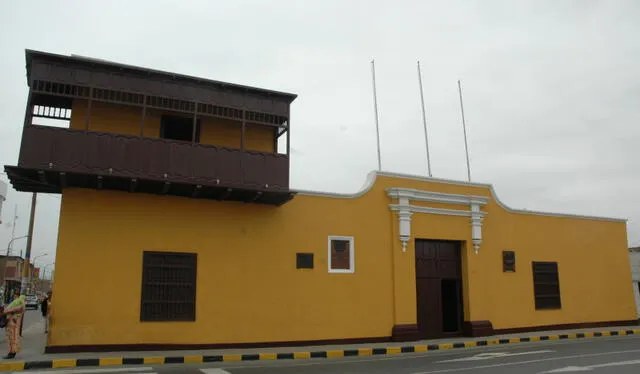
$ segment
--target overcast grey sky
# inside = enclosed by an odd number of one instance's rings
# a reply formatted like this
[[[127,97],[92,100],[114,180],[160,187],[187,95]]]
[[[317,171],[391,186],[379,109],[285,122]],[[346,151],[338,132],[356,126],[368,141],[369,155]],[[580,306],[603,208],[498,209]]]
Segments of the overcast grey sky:
[[[19,1],[0,0],[0,164],[16,164],[26,97],[24,48],[64,54],[75,54],[300,94],[292,108],[292,184],[293,188],[355,193],[364,183],[367,172],[376,168],[375,129],[372,104],[370,60],[376,59],[383,170],[421,175],[426,173],[416,62],[421,59],[434,176],[462,180],[467,177],[456,80],[461,78],[463,85],[473,181],[493,183],[501,200],[516,208],[628,218],[629,244],[640,244],[640,21],[640,0],[520,1],[373,1],[245,1]],[[44,194],[38,201],[34,253],[50,252],[40,263],[52,262],[56,244],[60,197]],[[18,235],[26,234],[30,195],[10,191],[2,219],[10,222],[14,203],[19,205]],[[0,227],[0,248],[9,240],[10,228]],[[24,249],[26,241],[16,242],[16,250]]]

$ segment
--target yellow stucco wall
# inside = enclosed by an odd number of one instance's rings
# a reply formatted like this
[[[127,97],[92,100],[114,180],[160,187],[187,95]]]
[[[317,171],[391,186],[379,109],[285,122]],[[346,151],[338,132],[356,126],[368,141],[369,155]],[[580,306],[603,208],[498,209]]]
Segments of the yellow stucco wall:
[[[300,194],[281,207],[85,189],[64,190],[61,209],[54,292],[55,309],[48,345],[167,343],[183,344],[286,341],[390,336],[393,324],[416,324],[415,267],[413,241],[403,253],[399,242],[397,217],[389,209],[386,188],[405,187],[428,191],[492,197],[490,188],[379,175],[371,190],[359,197],[345,198]],[[635,315],[624,222],[534,215],[508,212],[492,198],[483,210],[487,212],[483,225],[483,243],[477,256],[469,243],[462,252],[465,320],[490,320],[496,328],[634,319]],[[144,250],[198,253],[196,322],[139,323],[141,286],[142,254]],[[413,213],[412,238],[471,241],[469,217]],[[562,310],[535,311],[531,261],[559,261]],[[355,236],[355,274],[330,274],[327,270],[327,237],[331,235]],[[502,273],[501,250],[516,250],[517,273]],[[315,269],[295,270],[295,252],[314,252]]]
[[[94,131],[139,136],[142,116],[142,109],[138,107],[119,105],[104,102],[94,101],[92,105],[89,126],[89,130]],[[200,143],[240,149],[241,137],[241,122],[210,117],[200,117],[201,124]],[[272,127],[252,124],[247,124],[245,130],[245,149],[267,152],[274,152],[274,131]],[[146,137],[159,138],[161,117],[164,112],[153,109],[147,109],[142,133]],[[73,104],[70,125],[72,129],[84,130],[87,111],[87,100],[75,100]]]

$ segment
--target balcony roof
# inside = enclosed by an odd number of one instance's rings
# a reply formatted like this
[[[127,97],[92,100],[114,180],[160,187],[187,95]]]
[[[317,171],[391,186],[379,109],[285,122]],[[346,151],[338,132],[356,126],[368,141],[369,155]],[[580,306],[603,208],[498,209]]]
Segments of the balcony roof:
[[[5,165],[4,169],[16,191],[57,194],[61,194],[65,188],[82,188],[140,193],[201,199],[250,203],[278,206],[282,205],[293,199],[296,193],[292,191],[278,191],[258,190],[240,187],[236,188],[222,187],[184,182],[171,182],[149,179],[120,177],[107,174],[103,175],[85,174],[73,171],[69,172],[61,172],[50,170],[42,170]]]
[[[296,94],[289,93],[236,84],[169,72],[130,65],[94,58],[76,55],[69,56],[27,49],[25,53],[27,74],[28,82],[30,82],[32,60],[39,59],[68,64],[75,64],[88,67],[97,67],[115,71],[126,71],[133,74],[139,75],[143,78],[159,78],[170,79],[174,81],[207,85],[213,88],[222,88],[240,93],[248,93],[259,94],[278,97],[286,100],[289,104],[297,98]]]

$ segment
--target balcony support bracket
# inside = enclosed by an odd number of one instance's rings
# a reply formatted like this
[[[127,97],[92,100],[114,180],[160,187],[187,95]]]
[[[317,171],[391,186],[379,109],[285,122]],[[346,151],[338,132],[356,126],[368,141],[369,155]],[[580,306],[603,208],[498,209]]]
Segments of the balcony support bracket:
[[[191,197],[193,198],[197,198],[199,195],[201,191],[202,187],[201,185],[196,185],[194,189],[193,190]]]
[[[231,188],[227,188],[219,197],[218,200],[227,200],[231,194],[233,190]]]
[[[46,184],[47,184],[47,180],[45,172],[43,170],[39,170],[38,172],[38,176],[41,183]]]
[[[262,197],[263,196],[263,192],[259,191],[248,201],[251,202],[255,202],[259,201]]]
[[[171,184],[170,182],[164,182],[163,188],[162,189],[161,194],[166,195],[169,191]]]

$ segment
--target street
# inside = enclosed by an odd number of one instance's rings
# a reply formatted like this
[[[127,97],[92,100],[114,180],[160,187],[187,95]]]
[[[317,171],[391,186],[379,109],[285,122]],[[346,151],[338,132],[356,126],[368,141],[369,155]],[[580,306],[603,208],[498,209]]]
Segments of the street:
[[[150,374],[160,373],[207,374],[286,374],[301,373],[305,374],[340,373],[362,374],[366,373],[381,374],[393,373],[406,374],[465,373],[479,374],[500,373],[542,374],[565,373],[588,371],[598,374],[625,374],[638,373],[640,369],[640,336],[618,336],[579,340],[552,341],[440,351],[392,356],[381,356],[327,359],[262,361],[229,363],[163,365],[158,366],[148,365],[143,366],[85,369],[78,368],[68,369],[30,371],[38,374],[53,373],[61,374],[102,373],[127,373]]]
[[[26,329],[39,322],[43,319],[40,309],[37,310],[30,310],[26,311],[24,318],[24,321],[23,330]]]

